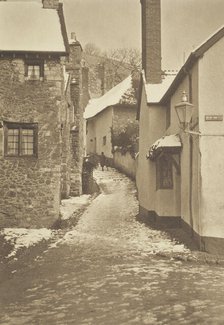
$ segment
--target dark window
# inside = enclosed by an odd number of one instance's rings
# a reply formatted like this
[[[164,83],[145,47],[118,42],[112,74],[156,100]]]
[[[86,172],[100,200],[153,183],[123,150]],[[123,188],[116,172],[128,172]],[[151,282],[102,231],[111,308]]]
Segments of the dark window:
[[[172,165],[172,161],[165,156],[163,156],[156,161],[156,177],[157,189],[172,189],[173,187],[173,178]]]
[[[5,155],[8,156],[37,156],[37,124],[29,124],[5,123]]]
[[[106,136],[104,136],[103,139],[103,145],[106,145]]]
[[[25,64],[25,76],[27,80],[31,80],[33,81],[38,80],[42,80],[44,76],[44,65],[43,61],[26,61]]]

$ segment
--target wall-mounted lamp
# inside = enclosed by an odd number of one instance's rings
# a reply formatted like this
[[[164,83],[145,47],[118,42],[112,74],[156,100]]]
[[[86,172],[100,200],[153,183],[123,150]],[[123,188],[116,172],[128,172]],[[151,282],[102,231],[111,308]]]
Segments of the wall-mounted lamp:
[[[177,114],[180,125],[180,126],[184,131],[185,132],[194,135],[201,135],[201,133],[199,132],[190,131],[190,124],[193,114],[194,109],[194,105],[188,102],[188,98],[186,93],[184,90],[182,94],[181,102],[176,105],[175,106],[176,114]]]
[[[188,100],[187,95],[185,91],[183,91],[181,102],[174,106],[178,117],[179,122],[181,126],[185,131],[185,129],[189,130],[189,125],[191,121],[193,113],[194,105],[188,102]]]

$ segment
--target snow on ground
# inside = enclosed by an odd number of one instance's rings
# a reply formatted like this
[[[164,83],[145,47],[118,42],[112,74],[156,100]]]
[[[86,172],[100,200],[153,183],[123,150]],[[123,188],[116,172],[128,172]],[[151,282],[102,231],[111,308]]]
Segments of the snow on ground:
[[[18,250],[22,248],[28,248],[37,244],[44,240],[48,240],[53,236],[53,232],[51,230],[44,228],[40,229],[36,229],[14,228],[4,228],[0,233],[8,243],[13,245],[13,249],[9,255],[8,254],[7,258],[15,256]]]
[[[108,171],[94,170],[94,177],[99,185],[102,192],[90,205],[83,214],[76,227],[66,233],[63,238],[58,241],[54,247],[59,244],[78,245],[84,245],[86,249],[94,247],[94,251],[104,253],[109,251],[113,255],[122,255],[134,256],[135,254],[143,256],[155,255],[161,253],[166,255],[185,254],[191,253],[185,246],[174,241],[163,231],[153,229],[137,221],[135,217],[138,213],[138,202],[136,196],[136,190],[133,182],[125,176],[110,168]]]
[[[78,197],[70,197],[72,198],[62,200],[62,203],[60,208],[61,218],[62,220],[66,220],[70,218],[73,214],[74,212],[78,210],[90,202],[91,195],[82,195]]]

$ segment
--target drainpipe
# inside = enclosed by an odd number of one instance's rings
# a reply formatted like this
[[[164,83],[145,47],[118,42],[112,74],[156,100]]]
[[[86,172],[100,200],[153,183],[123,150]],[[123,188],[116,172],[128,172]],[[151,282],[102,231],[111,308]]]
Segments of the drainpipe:
[[[193,211],[193,191],[193,140],[191,135],[189,135],[189,157],[190,161],[189,172],[189,210],[190,216],[191,234],[192,239],[194,236],[194,228]]]

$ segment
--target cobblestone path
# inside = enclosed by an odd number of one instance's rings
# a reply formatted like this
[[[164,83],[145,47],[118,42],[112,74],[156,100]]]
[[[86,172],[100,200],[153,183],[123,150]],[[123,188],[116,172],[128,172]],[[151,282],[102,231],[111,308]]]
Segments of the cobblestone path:
[[[77,226],[66,233],[62,238],[56,237],[55,242],[51,244],[47,251],[33,261],[28,261],[18,269],[14,270],[10,278],[0,284],[0,325],[36,324],[85,325],[174,324],[224,324],[224,273],[222,267],[204,265],[167,258],[158,257],[158,253],[175,254],[190,256],[191,252],[182,245],[171,241],[165,233],[151,229],[135,220],[138,209],[134,184],[129,179],[111,169],[103,172],[97,171],[95,175],[101,185],[103,191],[91,204],[81,218]]]

